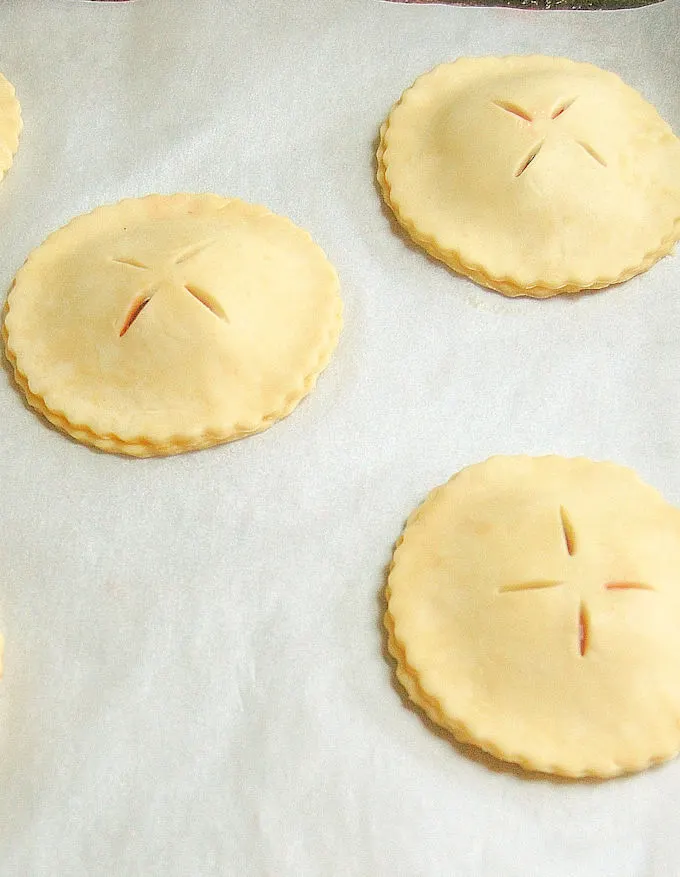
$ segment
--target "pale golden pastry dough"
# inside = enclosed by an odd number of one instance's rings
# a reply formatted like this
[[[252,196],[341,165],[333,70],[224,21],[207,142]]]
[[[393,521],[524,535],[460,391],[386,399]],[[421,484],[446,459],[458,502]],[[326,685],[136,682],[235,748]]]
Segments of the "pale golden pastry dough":
[[[641,273],[669,251],[680,237],[680,141],[649,103],[615,75],[588,64],[541,56],[468,58],[441,65],[419,78],[394,107],[382,128],[378,153],[378,179],[386,202],[414,241],[456,271],[506,295],[542,297],[608,286]]]
[[[18,147],[19,136],[22,129],[22,122],[19,102],[16,98],[15,90],[11,83],[0,74],[0,181],[10,167]]]
[[[534,770],[569,776],[609,777],[642,769],[676,755],[680,745],[680,513],[629,470],[613,464],[555,457],[497,457],[465,469],[433,492],[410,517],[395,552],[387,586],[388,607],[385,623],[399,678],[411,699],[459,740],[473,743],[497,757]]]
[[[7,355],[29,403],[51,422],[80,441],[107,451],[143,456],[178,453],[236,439],[264,429],[291,412],[314,385],[336,345],[341,327],[341,303],[336,272],[308,233],[264,208],[213,195],[179,195],[130,199],[77,218],[51,236],[33,252],[18,273],[8,298],[4,330]]]

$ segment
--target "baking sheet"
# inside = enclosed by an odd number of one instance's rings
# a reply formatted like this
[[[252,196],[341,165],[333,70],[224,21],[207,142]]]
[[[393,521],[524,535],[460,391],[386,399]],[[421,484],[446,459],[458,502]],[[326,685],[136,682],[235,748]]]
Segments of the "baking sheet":
[[[0,374],[0,623],[7,639],[0,705],[0,875],[167,875],[472,877],[675,877],[680,871],[680,762],[606,784],[533,778],[451,743],[402,701],[385,655],[380,620],[385,569],[405,518],[428,491],[461,467],[495,453],[558,453],[612,459],[635,468],[672,501],[680,504],[680,260],[668,257],[646,274],[605,293],[542,302],[504,299],[454,275],[405,242],[382,207],[373,180],[377,128],[392,104],[419,73],[459,55],[540,52],[586,60],[615,71],[643,93],[680,132],[679,0],[635,10],[587,14],[325,0],[282,2],[24,0],[0,4],[0,70],[16,85],[26,124],[14,166],[0,188],[0,284],[5,288],[31,248],[74,215],[106,202],[150,192],[212,191],[265,204],[310,230],[339,270],[347,322],[337,353],[313,393],[290,417],[259,437],[173,459],[134,461],[92,452],[51,429],[24,406],[6,370]]]
[[[663,0],[389,0],[389,2],[434,3],[451,3],[466,6],[495,6],[528,9],[539,9],[549,11],[578,10],[598,11],[605,9],[613,10],[628,8],[635,8],[657,2],[663,2]]]

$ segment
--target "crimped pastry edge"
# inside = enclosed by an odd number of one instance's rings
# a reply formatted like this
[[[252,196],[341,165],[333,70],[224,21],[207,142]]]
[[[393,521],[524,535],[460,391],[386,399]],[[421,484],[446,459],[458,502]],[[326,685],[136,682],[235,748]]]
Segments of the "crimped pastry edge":
[[[520,765],[526,771],[563,777],[571,780],[590,779],[604,780],[639,772],[674,759],[680,751],[680,726],[676,744],[673,748],[651,754],[647,759],[575,765],[568,762],[551,762],[537,758],[534,754],[517,750],[510,752],[488,736],[479,732],[472,723],[446,715],[438,699],[423,688],[418,672],[409,661],[407,649],[399,638],[394,618],[390,610],[391,590],[390,579],[399,559],[399,554],[408,536],[409,527],[416,523],[429,503],[454,480],[470,470],[493,463],[503,463],[511,459],[529,461],[555,458],[577,464],[588,465],[595,463],[623,472],[665,502],[660,491],[643,481],[635,470],[609,461],[595,461],[584,456],[568,458],[550,454],[537,457],[529,455],[496,455],[463,468],[446,481],[432,489],[425,498],[410,514],[395,545],[384,590],[386,606],[382,621],[386,634],[388,651],[395,662],[395,675],[411,701],[435,724],[451,734],[456,741],[475,746],[501,762]]]
[[[334,267],[307,230],[296,225],[287,217],[275,213],[264,206],[214,194],[176,193],[169,195],[151,194],[137,198],[129,198],[99,206],[87,213],[77,215],[64,225],[52,232],[30,253],[14,278],[4,308],[2,331],[5,355],[13,370],[15,382],[24,395],[27,403],[55,427],[80,442],[107,452],[137,457],[167,456],[206,448],[240,439],[265,430],[279,420],[288,416],[314,387],[319,376],[328,364],[337,345],[342,328],[342,300],[339,294],[339,281]],[[100,434],[85,423],[73,423],[65,411],[50,407],[41,393],[32,387],[29,379],[22,370],[6,323],[10,314],[12,293],[23,271],[29,268],[39,249],[41,259],[54,245],[54,240],[64,229],[90,224],[92,216],[112,212],[127,204],[138,206],[169,202],[196,204],[196,209],[187,212],[200,212],[200,208],[218,207],[224,209],[233,204],[244,204],[255,213],[262,216],[275,216],[306,236],[324,257],[335,281],[334,290],[336,306],[319,346],[310,355],[306,372],[296,384],[273,409],[255,421],[206,428],[191,435],[175,433],[160,440],[142,435],[124,438],[114,433]]]
[[[12,139],[5,144],[8,157],[4,165],[0,161],[0,182],[12,166],[14,157],[17,153],[20,136],[23,130],[23,121],[21,113],[21,107],[16,94],[16,90],[13,84],[0,73],[0,89],[4,88],[9,101],[9,105],[13,111],[15,126]]]
[[[480,59],[463,57],[451,62],[444,62],[421,74],[402,94],[392,107],[379,132],[379,143],[376,154],[377,167],[376,178],[385,202],[398,222],[416,244],[457,273],[467,277],[476,283],[510,297],[550,298],[562,294],[574,294],[584,292],[593,292],[622,283],[646,271],[671,251],[680,238],[680,208],[669,232],[662,236],[658,247],[646,254],[638,264],[626,266],[615,276],[601,276],[581,281],[575,278],[554,282],[538,279],[530,285],[524,285],[510,274],[492,275],[485,271],[483,266],[466,261],[461,251],[454,248],[447,248],[440,244],[436,235],[424,235],[419,232],[415,221],[404,214],[392,199],[386,163],[384,157],[387,146],[386,137],[392,115],[397,108],[422,79],[430,76],[440,68],[463,64]],[[572,64],[593,69],[606,74],[637,95],[647,104],[643,96],[613,73],[586,62],[576,62],[570,59],[538,55],[518,56],[514,55],[492,59],[498,61],[520,57],[528,61],[548,58],[552,61],[568,61]]]

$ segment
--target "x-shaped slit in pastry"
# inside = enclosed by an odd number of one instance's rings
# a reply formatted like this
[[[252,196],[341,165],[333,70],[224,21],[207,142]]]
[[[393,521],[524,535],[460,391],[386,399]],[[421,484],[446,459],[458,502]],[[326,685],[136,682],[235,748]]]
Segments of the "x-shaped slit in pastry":
[[[502,110],[521,119],[530,124],[537,119],[517,104],[508,101],[494,100],[493,104]],[[528,168],[537,156],[545,143],[545,137],[533,145],[514,172],[514,177],[520,177]],[[555,106],[550,114],[550,120],[555,120],[568,110],[578,98],[574,97],[562,101]],[[582,140],[574,140],[593,160],[606,167],[606,161],[590,144]]]
[[[119,333],[120,338],[124,336],[149,302],[160,285],[160,281],[154,281],[136,295],[128,310]],[[217,299],[208,292],[199,288],[195,285],[185,284],[183,289],[221,320],[229,322],[228,316]],[[214,243],[212,239],[185,248],[174,254],[168,261],[168,265],[180,265],[202,252]],[[153,271],[152,267],[134,258],[112,258],[113,262],[131,267],[141,271]]]
[[[533,580],[501,586],[498,590],[498,594],[543,590],[563,586],[568,584],[562,580],[544,579],[546,580]],[[578,639],[580,656],[584,656],[587,652],[589,646],[591,622],[588,608],[582,597],[579,604],[578,619]],[[564,546],[568,556],[575,556],[577,549],[577,543],[575,531],[571,520],[565,508],[561,506],[559,510],[560,522],[564,540]],[[643,591],[656,591],[654,587],[646,583],[630,581],[613,581],[604,584],[604,589],[608,591],[636,590]]]

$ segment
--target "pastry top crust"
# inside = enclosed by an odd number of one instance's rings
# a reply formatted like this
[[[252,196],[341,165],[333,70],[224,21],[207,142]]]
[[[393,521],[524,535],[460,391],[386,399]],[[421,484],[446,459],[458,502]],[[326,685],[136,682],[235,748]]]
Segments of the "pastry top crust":
[[[19,137],[22,130],[22,122],[20,106],[15,94],[15,90],[11,83],[0,73],[0,181],[11,165],[18,148]]]
[[[394,557],[388,585],[390,622],[398,656],[433,708],[430,713],[462,739],[472,741],[499,757],[533,769],[572,776],[593,775],[604,777],[637,770],[676,754],[680,744],[680,513],[627,468],[583,459],[498,457],[468,468],[434,491],[410,518]]]
[[[342,322],[337,273],[308,233],[262,207],[213,195],[154,195],[99,208],[59,229],[31,254],[17,275],[8,299],[5,329],[7,353],[30,400],[76,428],[123,443],[146,443],[160,448],[202,446],[257,431],[288,412],[311,387],[335,346]]]
[[[496,283],[529,290],[536,286],[551,290],[599,287],[628,276],[680,237],[680,141],[649,103],[615,75],[589,64],[542,56],[466,58],[441,65],[420,77],[391,111],[381,142],[380,169],[393,211],[413,237],[428,248]]]

